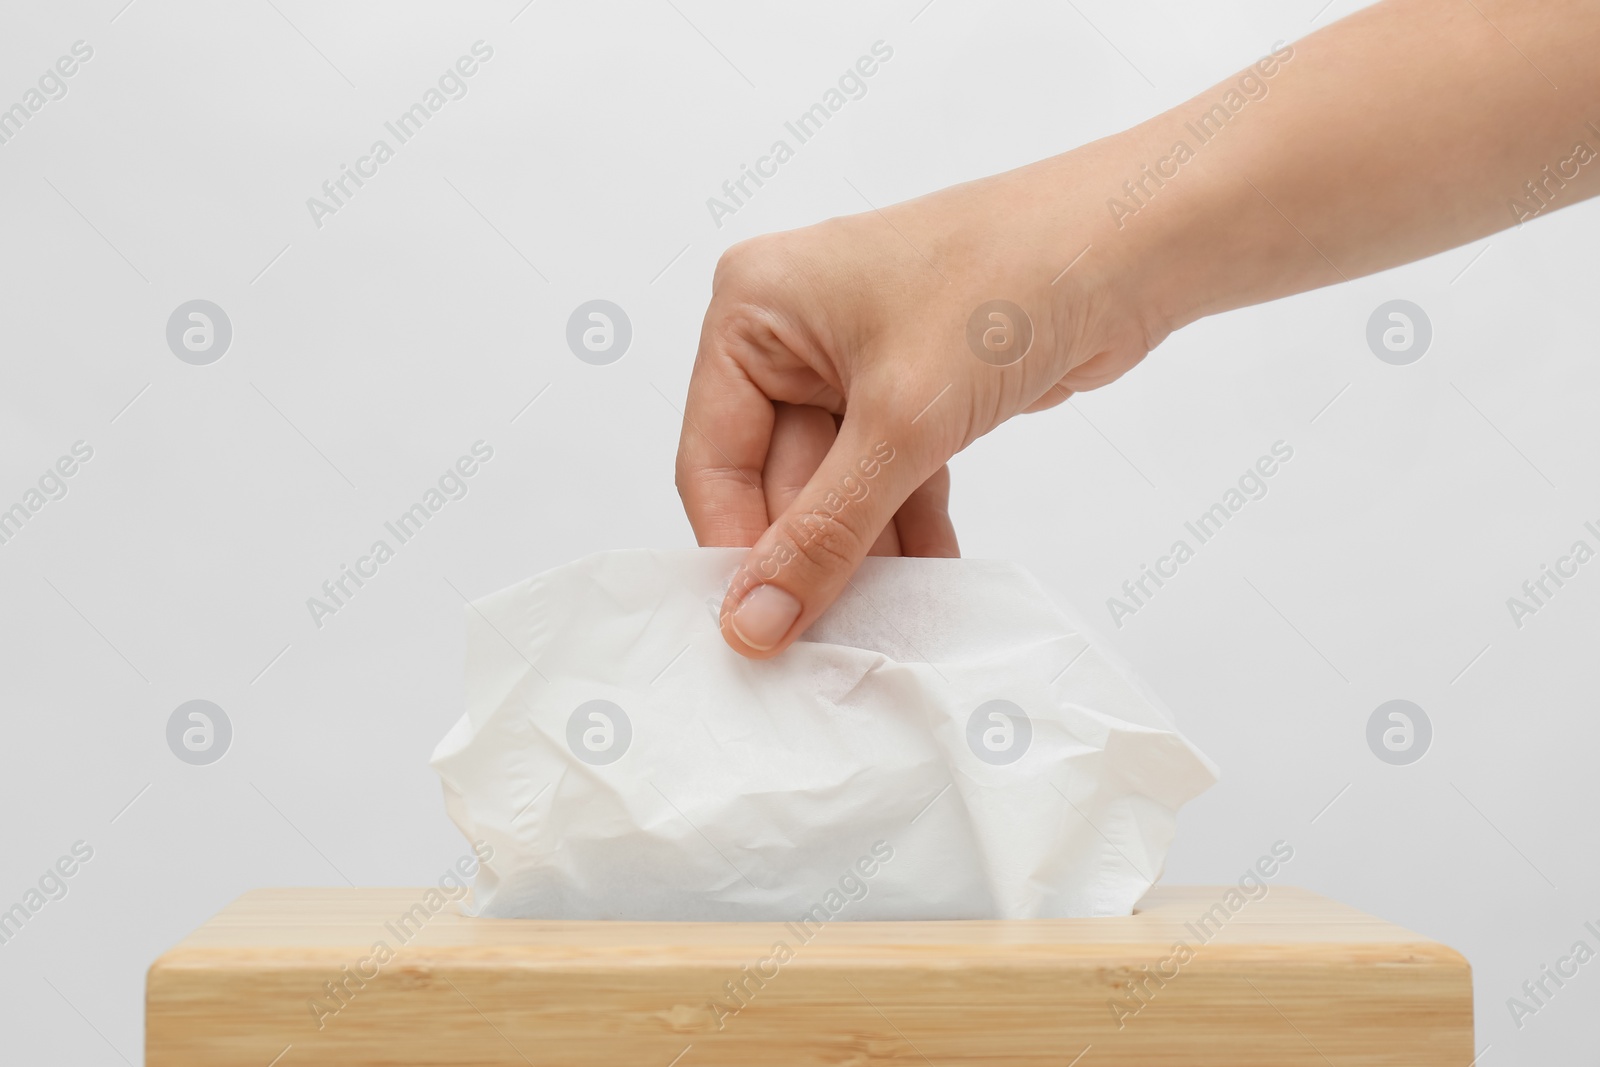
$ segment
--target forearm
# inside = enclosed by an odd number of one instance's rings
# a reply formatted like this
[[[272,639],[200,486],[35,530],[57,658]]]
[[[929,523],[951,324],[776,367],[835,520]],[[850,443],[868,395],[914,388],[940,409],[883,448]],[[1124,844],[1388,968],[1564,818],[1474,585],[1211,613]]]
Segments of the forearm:
[[[1199,317],[1367,274],[1441,251],[1600,193],[1600,4],[1578,0],[1388,0],[1280,50],[1245,83],[1238,75],[1154,120],[1088,148],[1107,191],[1104,218],[1092,224],[1094,250],[1119,266],[1114,275],[1137,290],[1155,339]]]
[[[745,656],[777,656],[848,587],[851,573],[892,522],[902,551],[953,554],[945,460],[1011,417],[1115,381],[1172,330],[1200,317],[1372,272],[1460,244],[1519,221],[1511,203],[1523,199],[1523,218],[1600,191],[1600,160],[1578,143],[1600,146],[1600,0],[1385,0],[1137,128],[1032,165],[886,207],[740,243],[719,262],[685,409],[677,481],[701,542],[753,546],[723,605],[724,636]],[[850,508],[832,506],[879,442],[891,442],[895,458]]]

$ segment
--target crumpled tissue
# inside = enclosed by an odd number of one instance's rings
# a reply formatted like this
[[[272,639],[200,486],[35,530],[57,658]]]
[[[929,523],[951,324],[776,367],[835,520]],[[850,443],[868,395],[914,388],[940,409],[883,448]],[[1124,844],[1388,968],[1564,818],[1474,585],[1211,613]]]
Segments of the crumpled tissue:
[[[468,605],[466,711],[432,755],[451,817],[470,840],[487,844],[468,911],[494,917],[657,920],[1008,919],[1125,915],[1160,875],[1179,807],[1216,781],[1213,764],[1177,732],[1164,708],[1081,631],[1024,569],[1007,563],[964,559],[869,558],[836,604],[791,648],[769,661],[750,661],[729,650],[719,633],[718,610],[743,549],[605,552],[547,571]]]

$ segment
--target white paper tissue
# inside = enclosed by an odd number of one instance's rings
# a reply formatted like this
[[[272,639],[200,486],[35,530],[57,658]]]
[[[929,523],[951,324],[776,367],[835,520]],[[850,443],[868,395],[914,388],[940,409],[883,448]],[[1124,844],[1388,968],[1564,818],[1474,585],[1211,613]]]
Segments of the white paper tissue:
[[[468,606],[467,711],[433,753],[450,815],[468,838],[493,848],[477,877],[470,910],[486,916],[579,919],[712,920],[1035,918],[1127,914],[1160,873],[1179,807],[1215,781],[1214,766],[1176,731],[1164,709],[1093,645],[1023,569],[1010,564],[971,560],[876,558],[868,559],[840,601],[794,646],[771,661],[749,661],[727,648],[719,633],[717,610],[742,550],[604,552],[540,574]]]

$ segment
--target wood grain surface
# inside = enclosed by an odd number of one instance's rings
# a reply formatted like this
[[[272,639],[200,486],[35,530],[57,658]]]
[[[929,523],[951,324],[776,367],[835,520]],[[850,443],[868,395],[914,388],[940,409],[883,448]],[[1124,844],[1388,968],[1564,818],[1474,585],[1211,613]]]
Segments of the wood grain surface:
[[[1203,1067],[1466,1066],[1474,1059],[1470,968],[1458,952],[1299,888],[1274,887],[1252,901],[1225,887],[1155,888],[1130,917],[1009,922],[645,923],[468,919],[427,889],[271,889],[245,894],[155,962],[148,975],[146,1045],[148,1067],[312,1067],[316,1065],[632,1065],[638,1067],[1005,1064],[1011,1067]]]

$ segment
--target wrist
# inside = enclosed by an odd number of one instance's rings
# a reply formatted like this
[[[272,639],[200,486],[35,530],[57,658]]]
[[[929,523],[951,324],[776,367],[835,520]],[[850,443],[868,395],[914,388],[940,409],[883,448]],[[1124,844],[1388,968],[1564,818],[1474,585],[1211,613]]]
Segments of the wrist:
[[[1313,245],[1301,226],[1312,227],[1302,195],[1292,204],[1282,188],[1316,189],[1319,175],[1302,173],[1275,148],[1280,113],[1292,105],[1296,47],[1281,44],[1244,70],[1186,102],[1135,127],[1067,155],[1084,155],[1073,196],[1089,204],[1093,247],[1109,283],[1125,294],[1154,345],[1178,328],[1205,316],[1341,280],[1343,273]]]

